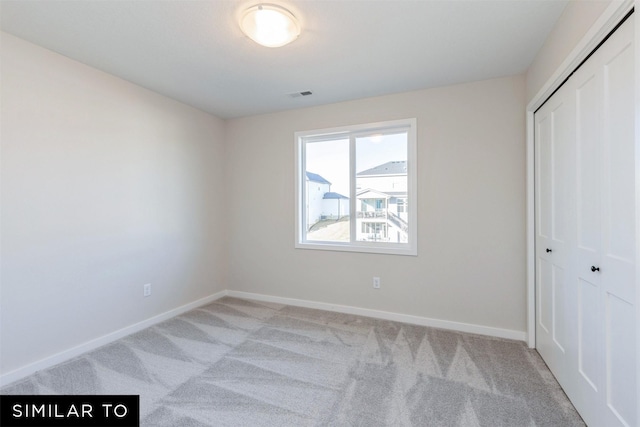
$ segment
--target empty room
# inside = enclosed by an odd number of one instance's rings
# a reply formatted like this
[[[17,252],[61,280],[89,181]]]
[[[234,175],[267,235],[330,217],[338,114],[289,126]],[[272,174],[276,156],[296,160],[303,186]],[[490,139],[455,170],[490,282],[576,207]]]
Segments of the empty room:
[[[246,0],[0,0],[0,424],[4,426],[553,426],[640,427],[640,20],[635,0],[281,0],[264,3]]]

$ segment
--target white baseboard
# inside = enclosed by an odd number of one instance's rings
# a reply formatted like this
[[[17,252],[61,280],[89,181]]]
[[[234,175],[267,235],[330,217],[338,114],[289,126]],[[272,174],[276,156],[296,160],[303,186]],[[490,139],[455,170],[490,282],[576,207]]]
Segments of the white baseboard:
[[[403,314],[370,309],[304,300],[259,294],[237,291],[228,291],[227,295],[238,298],[277,303],[308,308],[324,310],[375,318],[394,321],[411,324],[438,328],[462,332],[471,333],[500,338],[504,338],[526,342],[527,336],[526,332],[465,323]]]
[[[451,321],[423,317],[356,307],[282,297],[237,291],[224,290],[168,311],[145,320],[84,343],[14,370],[0,375],[0,387],[4,386],[21,379],[36,372],[53,366],[92,350],[171,318],[219,299],[227,295],[238,298],[277,303],[294,306],[344,313],[431,327],[522,341],[526,341],[527,337],[526,332]]]
[[[41,370],[48,368],[82,354],[149,327],[153,325],[209,303],[226,296],[228,292],[224,290],[168,311],[100,337],[42,359],[12,371],[0,375],[0,387],[4,386]]]

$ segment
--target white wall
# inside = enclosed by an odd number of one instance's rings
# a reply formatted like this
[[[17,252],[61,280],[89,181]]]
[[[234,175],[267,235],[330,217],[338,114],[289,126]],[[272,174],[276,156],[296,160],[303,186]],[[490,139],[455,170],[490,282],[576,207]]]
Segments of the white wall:
[[[349,215],[349,199],[322,199],[322,211],[321,215],[331,218],[336,219],[343,216]]]
[[[0,370],[5,373],[224,289],[226,259],[225,222],[228,205],[223,196],[224,121],[16,38],[2,32],[1,231],[1,267]],[[152,283],[152,297],[142,298],[142,288],[144,283]]]
[[[525,277],[525,81],[523,76],[512,77],[380,97],[227,121],[227,176],[229,203],[229,288],[234,290],[366,308],[493,327],[522,332],[526,331]],[[294,132],[313,129],[417,117],[418,137],[418,204],[419,226],[417,257],[294,249]],[[271,190],[255,193],[253,183],[266,176],[270,177]],[[374,291],[371,285],[372,276],[381,276],[383,288]]]
[[[531,100],[563,62],[609,5],[614,1],[618,2],[621,0],[572,0],[567,5],[564,11],[530,66],[527,72],[526,89],[527,87],[526,97],[527,101]]]

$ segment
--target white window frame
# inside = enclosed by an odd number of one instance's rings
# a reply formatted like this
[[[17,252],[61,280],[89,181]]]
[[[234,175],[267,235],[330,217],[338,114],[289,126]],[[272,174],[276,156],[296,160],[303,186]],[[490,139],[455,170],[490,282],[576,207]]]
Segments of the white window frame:
[[[295,132],[295,156],[296,162],[295,171],[295,248],[306,249],[402,255],[417,256],[417,231],[418,227],[417,214],[417,163],[416,118],[407,119],[305,131]],[[407,239],[408,243],[374,242],[356,241],[356,235],[356,164],[355,141],[356,137],[373,133],[384,134],[390,134],[405,130],[407,134],[407,182],[408,218],[409,227]],[[350,171],[349,170],[351,185],[349,197],[351,237],[351,242],[328,242],[307,240],[305,231],[307,227],[305,201],[306,143],[317,141],[325,141],[331,139],[349,139]]]

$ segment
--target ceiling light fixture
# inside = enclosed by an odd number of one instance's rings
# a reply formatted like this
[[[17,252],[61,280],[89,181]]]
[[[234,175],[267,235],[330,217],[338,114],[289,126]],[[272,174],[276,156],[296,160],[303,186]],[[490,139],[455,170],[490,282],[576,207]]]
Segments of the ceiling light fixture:
[[[245,34],[257,43],[267,47],[278,47],[286,45],[296,39],[300,33],[300,27],[298,21],[292,13],[285,9],[279,6],[271,4],[258,4],[246,10],[243,14],[240,20],[240,26]]]

